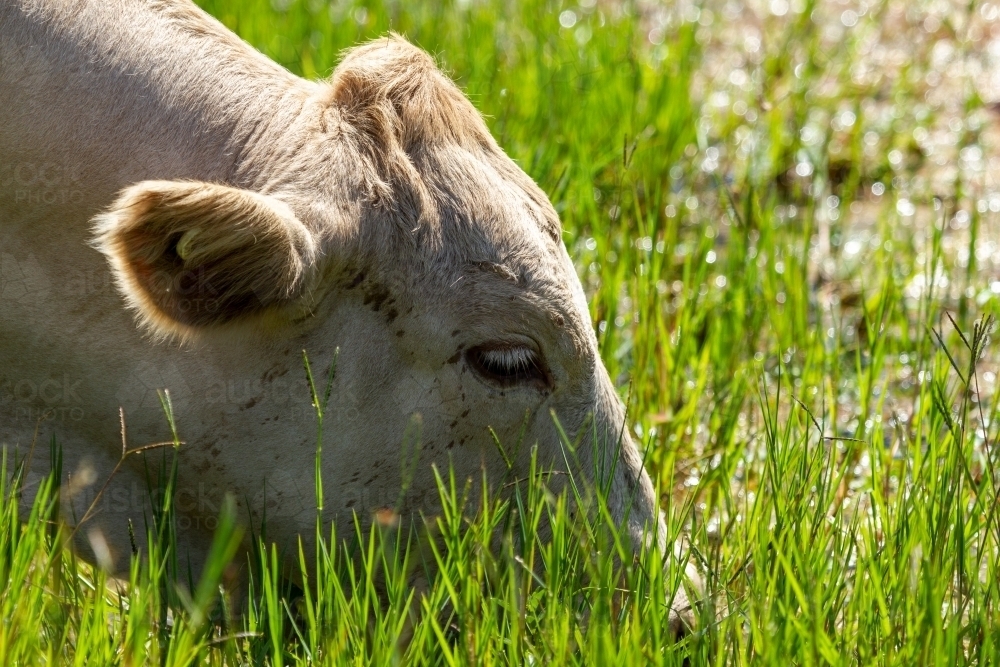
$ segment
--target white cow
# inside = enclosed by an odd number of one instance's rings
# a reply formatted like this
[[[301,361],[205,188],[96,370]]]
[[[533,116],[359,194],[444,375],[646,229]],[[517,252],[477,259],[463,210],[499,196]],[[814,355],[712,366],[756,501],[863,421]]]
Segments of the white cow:
[[[339,348],[339,360],[326,420],[322,472],[330,521],[395,506],[400,494],[403,434],[419,413],[421,447],[403,509],[431,508],[437,497],[430,464],[453,465],[459,476],[500,478],[507,468],[487,429],[512,446],[523,429],[544,463],[563,462],[551,412],[585,443],[579,453],[583,470],[611,469],[611,511],[638,543],[644,532],[663,527],[654,490],[624,426],[624,407],[601,363],[584,293],[561,239],[559,219],[545,195],[498,147],[473,106],[425,53],[393,35],[350,51],[328,81],[304,81],[265,58],[187,0],[6,0],[0,14],[0,443],[25,453],[38,441],[31,463],[35,475],[48,471],[47,443],[52,435],[61,444],[78,519],[121,457],[120,406],[131,447],[171,437],[156,389],[169,388],[180,437],[180,544],[195,565],[210,539],[212,521],[226,492],[237,498],[246,520],[267,506],[269,537],[288,545],[315,525],[313,474],[316,425],[302,368],[301,350],[307,350],[318,376],[324,376]],[[138,455],[119,469],[81,532],[81,548],[121,567],[129,554],[128,518],[141,525],[148,483]],[[515,468],[526,471],[530,446],[516,453]]]

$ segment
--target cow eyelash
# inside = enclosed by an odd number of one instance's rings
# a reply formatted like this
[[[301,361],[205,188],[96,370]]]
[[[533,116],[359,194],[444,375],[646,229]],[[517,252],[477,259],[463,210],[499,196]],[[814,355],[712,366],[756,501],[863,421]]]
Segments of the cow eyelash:
[[[506,388],[527,383],[546,388],[550,383],[549,376],[538,353],[528,347],[495,344],[479,346],[471,349],[465,354],[469,364],[482,378]]]

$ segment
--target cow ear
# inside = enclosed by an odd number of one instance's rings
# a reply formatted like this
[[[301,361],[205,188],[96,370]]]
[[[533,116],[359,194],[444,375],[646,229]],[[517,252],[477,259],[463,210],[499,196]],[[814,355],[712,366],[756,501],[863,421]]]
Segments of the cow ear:
[[[283,202],[266,195],[211,183],[174,181],[145,181],[125,189],[109,209],[95,219],[96,246],[108,258],[120,290],[145,324],[157,334],[187,336],[207,327],[215,327],[257,315],[277,312],[302,294],[316,255],[314,237]]]

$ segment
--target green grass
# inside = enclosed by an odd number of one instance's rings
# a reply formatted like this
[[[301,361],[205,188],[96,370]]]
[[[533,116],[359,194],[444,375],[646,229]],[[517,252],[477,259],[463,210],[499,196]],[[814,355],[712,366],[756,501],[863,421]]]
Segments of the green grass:
[[[706,576],[706,598],[693,634],[675,646],[668,636],[665,604],[682,577],[677,561],[663,571],[653,551],[632,562],[603,518],[571,519],[575,499],[546,497],[540,484],[526,484],[513,499],[467,497],[465,482],[441,473],[445,511],[426,528],[437,539],[418,543],[389,522],[365,535],[352,526],[335,527],[354,549],[332,534],[299,559],[312,581],[304,596],[289,596],[273,552],[261,549],[243,618],[215,594],[240,530],[224,512],[209,573],[193,593],[174,585],[169,498],[147,528],[152,551],[134,560],[128,587],[114,593],[99,570],[79,563],[61,545],[66,529],[52,522],[54,486],[40,495],[27,522],[18,523],[15,485],[0,492],[0,664],[682,664],[997,664],[1000,660],[1000,519],[997,515],[997,349],[990,339],[997,302],[995,250],[976,253],[999,237],[987,183],[964,148],[988,150],[990,121],[969,77],[941,63],[935,44],[948,43],[960,57],[985,47],[972,26],[987,10],[884,1],[848,17],[848,5],[795,2],[777,17],[718,2],[687,10],[613,2],[563,4],[543,0],[444,2],[206,2],[202,5],[266,54],[304,76],[327,76],[343,48],[394,29],[433,53],[469,94],[501,144],[546,190],[562,216],[565,239],[587,289],[605,362],[628,401],[635,436],[646,445],[670,528],[690,535],[692,557]],[[901,43],[904,59],[876,65],[874,43]],[[547,544],[533,538],[538,521],[551,521],[555,538]],[[474,523],[463,518],[469,506],[481,508]]]

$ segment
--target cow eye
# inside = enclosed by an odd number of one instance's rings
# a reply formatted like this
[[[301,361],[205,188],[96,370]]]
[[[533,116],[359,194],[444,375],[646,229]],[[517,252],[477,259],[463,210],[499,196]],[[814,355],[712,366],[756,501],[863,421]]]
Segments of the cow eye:
[[[542,388],[550,386],[550,379],[539,354],[529,347],[517,345],[490,344],[471,348],[466,354],[467,363],[483,378],[491,383],[504,387],[510,387],[529,384]]]

